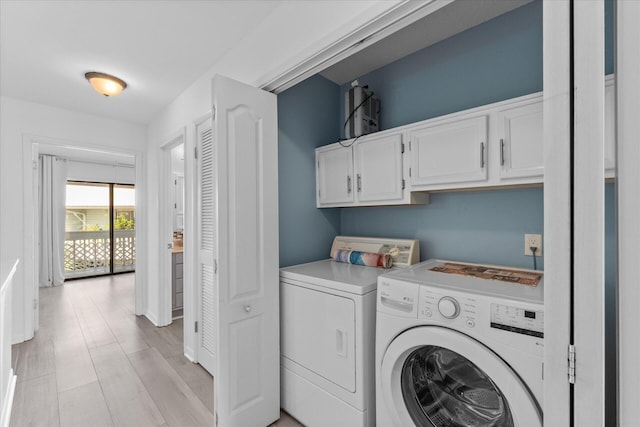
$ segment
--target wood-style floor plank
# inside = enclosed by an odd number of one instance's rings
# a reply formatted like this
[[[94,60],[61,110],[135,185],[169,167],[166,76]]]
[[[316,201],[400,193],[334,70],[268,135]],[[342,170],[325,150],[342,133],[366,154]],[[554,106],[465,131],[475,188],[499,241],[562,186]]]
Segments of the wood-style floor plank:
[[[92,348],[116,342],[116,339],[107,324],[99,313],[97,308],[89,296],[77,295],[74,298],[74,307],[88,348]]]
[[[58,397],[56,386],[56,375],[52,373],[33,379],[28,379],[19,383],[16,387],[12,412],[10,426],[20,427],[35,426],[46,426],[55,427],[59,426]]]
[[[44,375],[55,373],[55,364],[53,344],[50,338],[42,340],[31,340],[17,345],[16,373],[18,382],[24,381],[30,379],[37,378]]]
[[[166,359],[168,362],[200,399],[205,406],[213,413],[214,408],[213,379],[207,371],[201,366],[192,362],[183,355],[178,355]]]
[[[114,426],[99,383],[97,381],[92,383],[59,393],[58,396],[60,419],[60,427],[101,427]]]
[[[213,415],[170,365],[156,348],[152,348],[128,355],[129,359],[162,413],[169,426],[177,427],[196,426],[213,426]]]
[[[91,349],[91,355],[114,425],[123,427],[134,426],[157,426],[165,423],[165,420],[124,353],[118,344],[111,344]]]
[[[68,390],[97,381],[95,370],[88,349],[81,333],[55,339],[53,344],[57,382],[57,387],[59,392]]]
[[[18,377],[10,427],[41,426],[108,426],[213,427],[213,377],[200,366],[192,363],[183,355],[183,324],[181,318],[165,328],[158,328],[143,316],[135,317],[134,284],[134,273],[114,276],[68,282],[62,286],[40,289],[40,327],[33,340],[12,347],[13,364]],[[280,420],[274,426],[301,427],[294,419],[282,411]]]

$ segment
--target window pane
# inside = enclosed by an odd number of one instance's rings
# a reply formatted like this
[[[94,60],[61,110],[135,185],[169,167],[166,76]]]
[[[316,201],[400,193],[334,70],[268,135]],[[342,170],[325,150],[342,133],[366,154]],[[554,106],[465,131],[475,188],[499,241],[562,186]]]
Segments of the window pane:
[[[68,183],[66,191],[65,242],[65,278],[90,276],[109,273],[111,260],[110,245],[109,184],[81,183]]]
[[[114,221],[114,243],[113,266],[114,272],[135,271],[135,188],[131,185],[114,185],[113,195],[114,197],[113,215]]]

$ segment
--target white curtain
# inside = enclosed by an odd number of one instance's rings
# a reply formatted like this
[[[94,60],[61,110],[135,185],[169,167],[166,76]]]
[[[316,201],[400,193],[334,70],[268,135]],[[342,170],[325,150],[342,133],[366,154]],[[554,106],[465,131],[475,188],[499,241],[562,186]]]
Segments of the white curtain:
[[[47,155],[41,155],[39,160],[39,212],[40,216],[39,239],[39,287],[47,287],[59,285],[64,282],[64,256],[66,179],[66,160]]]

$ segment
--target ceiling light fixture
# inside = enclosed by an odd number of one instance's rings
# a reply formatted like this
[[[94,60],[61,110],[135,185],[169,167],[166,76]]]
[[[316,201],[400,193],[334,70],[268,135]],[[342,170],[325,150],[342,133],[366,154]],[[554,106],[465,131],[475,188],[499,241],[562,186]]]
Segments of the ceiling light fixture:
[[[125,89],[127,85],[123,80],[105,73],[95,72],[85,72],[85,77],[96,91],[101,94],[108,97],[117,95]]]

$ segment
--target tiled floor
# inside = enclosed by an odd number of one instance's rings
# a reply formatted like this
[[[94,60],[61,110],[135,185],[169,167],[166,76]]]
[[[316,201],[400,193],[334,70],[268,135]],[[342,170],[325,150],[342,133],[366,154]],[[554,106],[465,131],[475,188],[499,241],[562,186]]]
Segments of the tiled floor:
[[[184,357],[182,320],[178,320],[165,328],[157,328],[144,317],[136,317],[134,313],[134,274],[73,281],[62,286],[40,289],[40,328],[33,340],[13,346],[13,363],[18,379],[11,421],[11,427],[36,426],[124,426],[128,427],[149,426],[213,426],[213,379],[209,373]],[[272,426],[287,427],[301,426],[283,411],[280,419]]]

